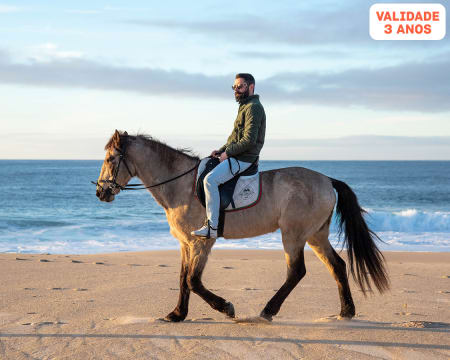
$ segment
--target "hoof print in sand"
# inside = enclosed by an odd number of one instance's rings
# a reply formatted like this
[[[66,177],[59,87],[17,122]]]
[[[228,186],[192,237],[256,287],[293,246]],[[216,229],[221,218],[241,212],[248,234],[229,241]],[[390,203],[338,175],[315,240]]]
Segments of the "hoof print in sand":
[[[58,321],[52,322],[54,321],[41,321],[43,322],[29,323],[30,322],[23,323],[20,325],[30,326],[30,325],[34,326],[38,328],[45,326],[49,326],[56,325],[58,326],[67,324],[66,322]]]
[[[392,326],[395,327],[416,328],[450,328],[450,324],[441,322],[418,321],[417,321],[408,321],[410,322],[397,323],[393,323]]]

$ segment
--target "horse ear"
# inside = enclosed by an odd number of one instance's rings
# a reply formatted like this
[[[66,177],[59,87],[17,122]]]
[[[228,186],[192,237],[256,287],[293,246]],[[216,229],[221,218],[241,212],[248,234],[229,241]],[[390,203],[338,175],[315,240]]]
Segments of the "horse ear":
[[[114,147],[118,148],[119,150],[120,148],[120,134],[118,130],[116,129],[114,134],[113,137],[113,143]]]

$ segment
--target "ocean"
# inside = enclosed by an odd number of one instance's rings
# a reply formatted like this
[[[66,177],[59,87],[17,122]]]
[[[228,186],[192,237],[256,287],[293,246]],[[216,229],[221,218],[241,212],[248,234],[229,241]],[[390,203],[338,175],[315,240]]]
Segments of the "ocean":
[[[170,235],[164,211],[157,204],[148,191],[137,191],[121,192],[112,203],[101,203],[95,195],[95,186],[89,182],[97,179],[103,161],[47,160],[0,160],[1,195],[0,206],[0,252],[77,254],[168,249],[178,249],[178,241]],[[450,161],[261,161],[260,170],[297,166],[309,168],[343,181],[350,185],[358,197],[360,204],[367,212],[366,219],[369,225],[385,243],[379,243],[380,249],[395,251],[450,251]],[[280,231],[254,238],[233,240],[218,239],[215,248],[239,249],[282,249]],[[330,236],[333,245],[341,249],[334,219]]]

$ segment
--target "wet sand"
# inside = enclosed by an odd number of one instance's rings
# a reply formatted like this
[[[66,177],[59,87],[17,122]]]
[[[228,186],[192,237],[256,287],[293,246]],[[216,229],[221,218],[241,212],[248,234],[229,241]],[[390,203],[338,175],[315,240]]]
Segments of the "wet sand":
[[[285,280],[286,268],[283,252],[268,250],[213,250],[203,277],[205,286],[234,304],[239,322],[234,322],[212,309],[195,294],[191,294],[190,309],[187,319],[182,323],[168,323],[158,320],[174,309],[178,298],[180,260],[178,251],[163,251],[85,255],[0,254],[0,266],[2,290],[0,294],[0,359],[182,359],[272,359],[450,359],[450,253],[424,253],[386,252],[391,283],[391,291],[382,295],[375,293],[366,298],[351,279],[351,287],[356,307],[356,317],[350,321],[338,321],[335,315],[340,311],[336,282],[312,252],[305,253],[307,275],[288,298],[272,323],[258,321],[257,315]]]

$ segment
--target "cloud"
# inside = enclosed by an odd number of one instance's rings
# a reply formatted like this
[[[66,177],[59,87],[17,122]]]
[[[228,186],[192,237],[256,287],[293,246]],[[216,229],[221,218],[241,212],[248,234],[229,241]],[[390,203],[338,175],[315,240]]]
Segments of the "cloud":
[[[346,107],[353,106],[360,106],[376,110],[416,111],[429,113],[450,111],[450,58],[437,61],[417,63],[407,63],[377,69],[359,68],[330,73],[308,72],[299,72],[281,73],[265,80],[257,81],[257,91],[264,96],[264,101]],[[152,68],[116,67],[84,59],[70,57],[65,59],[55,58],[45,62],[33,61],[25,64],[12,62],[5,52],[0,51],[0,84],[18,84],[53,87],[74,87],[120,91],[130,91],[143,94],[158,95],[229,98],[229,84],[235,75],[221,76],[210,76],[199,73],[190,73],[182,71],[170,71]],[[50,45],[49,50],[56,51]]]
[[[82,58],[84,54],[80,51],[66,50],[61,50],[57,44],[51,43],[46,43],[31,47],[31,59],[40,62],[47,62],[56,59],[71,59],[76,58],[74,59]]]
[[[321,12],[313,11],[290,13],[288,19],[284,16],[279,19],[273,17],[269,19],[264,17],[246,14],[239,17],[234,16],[227,19],[201,20],[196,21],[148,19],[131,19],[125,23],[143,26],[166,28],[171,30],[177,29],[208,36],[216,35],[234,42],[255,43],[315,44],[320,43],[357,43],[370,40],[368,32],[368,15],[363,17],[355,10],[339,9],[334,11],[325,11]],[[353,21],[342,20],[350,17]],[[357,16],[352,16],[351,12],[355,12]]]
[[[314,50],[298,51],[294,52],[265,50],[263,51],[256,50],[256,51],[249,50],[245,50],[235,51],[234,54],[239,58],[243,58],[262,59],[266,60],[287,59],[297,59],[301,57],[303,58],[307,57],[312,58],[334,58],[338,57],[342,59],[343,58],[349,58],[353,56],[347,51],[336,50],[326,49],[321,50]]]
[[[9,53],[7,51],[0,49],[0,64],[2,63],[6,64],[10,63],[11,59]]]
[[[396,50],[402,49],[414,52],[418,49],[436,49],[444,44],[448,45],[448,37],[438,44],[432,41],[391,41],[378,42],[373,40],[369,34],[369,10],[373,2],[351,0],[333,4],[323,1],[308,5],[299,3],[286,9],[281,7],[268,15],[256,9],[250,13],[243,9],[239,15],[227,13],[225,9],[219,16],[207,18],[201,17],[191,20],[183,18],[150,18],[128,19],[124,23],[140,26],[161,28],[170,31],[183,31],[183,36],[196,35],[209,39],[214,38],[227,41],[233,44],[239,44],[251,49],[256,45],[282,45],[320,48],[327,50],[330,45],[344,46],[348,54],[353,55],[354,49],[363,50],[373,46]],[[409,2],[434,2],[431,0],[420,1],[412,0]],[[449,33],[450,22],[447,22],[447,33]],[[395,0],[387,0],[383,2],[399,2]]]
[[[7,53],[0,52],[0,83],[7,84],[19,84],[49,87],[73,87],[120,91],[130,91],[145,94],[156,95],[224,97],[229,94],[230,77],[208,76],[201,74],[192,74],[181,71],[168,71],[159,69],[143,68],[115,67],[88,60],[71,58],[67,59],[54,59],[44,62],[34,60],[28,63],[14,63],[8,60]]]
[[[278,74],[264,81],[260,85],[261,90],[266,96],[296,103],[302,103],[341,106],[362,106],[376,110],[387,109],[391,110],[429,112],[450,111],[450,59],[447,58],[439,61],[415,63],[402,63],[398,65],[375,69],[359,68],[332,73],[303,72]]]
[[[282,52],[270,51],[252,51],[246,50],[244,51],[238,51],[234,52],[235,55],[240,58],[247,58],[268,59],[274,59],[291,58],[299,56],[299,54],[293,53]]]

